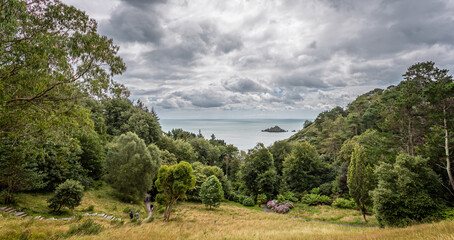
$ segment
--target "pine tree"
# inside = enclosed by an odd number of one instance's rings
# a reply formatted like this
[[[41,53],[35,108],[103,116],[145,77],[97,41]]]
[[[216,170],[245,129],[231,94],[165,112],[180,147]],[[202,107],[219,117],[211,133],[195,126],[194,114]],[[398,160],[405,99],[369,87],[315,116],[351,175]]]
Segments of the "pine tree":
[[[200,197],[202,201],[206,206],[213,207],[219,207],[221,201],[224,196],[224,193],[222,189],[222,185],[219,180],[216,176],[212,175],[202,184],[200,191]]]

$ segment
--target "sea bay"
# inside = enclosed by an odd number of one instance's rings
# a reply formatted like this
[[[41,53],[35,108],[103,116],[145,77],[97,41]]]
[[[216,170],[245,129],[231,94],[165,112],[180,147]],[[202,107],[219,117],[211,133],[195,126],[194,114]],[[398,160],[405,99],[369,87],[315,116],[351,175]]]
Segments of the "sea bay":
[[[161,119],[160,122],[163,131],[166,132],[180,128],[186,131],[197,134],[200,130],[203,136],[208,140],[213,133],[217,139],[222,139],[228,144],[232,144],[242,150],[246,151],[254,147],[259,142],[264,143],[266,147],[277,141],[286,139],[295,134],[292,130],[299,131],[303,126],[304,121],[309,119]],[[277,126],[289,131],[276,133],[264,132],[260,131],[277,125]]]

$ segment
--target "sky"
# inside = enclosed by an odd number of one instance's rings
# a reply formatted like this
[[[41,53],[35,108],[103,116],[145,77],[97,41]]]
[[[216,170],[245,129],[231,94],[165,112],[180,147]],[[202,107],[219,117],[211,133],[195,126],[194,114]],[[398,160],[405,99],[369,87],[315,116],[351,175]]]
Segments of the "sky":
[[[149,107],[153,107],[161,118],[314,118],[321,112],[337,106],[345,107],[358,96],[376,88],[384,88],[398,84],[409,66],[418,62],[434,61],[439,68],[454,70],[454,0],[227,0],[63,0],[64,3],[72,5],[86,12],[91,17],[97,20],[99,33],[114,39],[114,43],[120,47],[119,54],[127,64],[127,72],[114,78],[130,90],[132,100],[139,99]]]

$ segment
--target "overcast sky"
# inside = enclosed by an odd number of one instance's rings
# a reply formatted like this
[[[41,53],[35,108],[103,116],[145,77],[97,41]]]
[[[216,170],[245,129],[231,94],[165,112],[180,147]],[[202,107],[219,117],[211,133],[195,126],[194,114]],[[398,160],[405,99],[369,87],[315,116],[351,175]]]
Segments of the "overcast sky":
[[[85,11],[99,23],[99,32],[112,38],[120,48],[119,54],[125,61],[128,69],[123,75],[115,78],[130,89],[132,99],[140,99],[149,106],[153,106],[161,118],[315,118],[319,112],[338,106],[344,107],[359,95],[378,87],[383,88],[400,82],[403,74],[410,65],[422,61],[434,61],[440,68],[454,69],[454,0],[292,0],[286,1],[268,0],[62,0]]]

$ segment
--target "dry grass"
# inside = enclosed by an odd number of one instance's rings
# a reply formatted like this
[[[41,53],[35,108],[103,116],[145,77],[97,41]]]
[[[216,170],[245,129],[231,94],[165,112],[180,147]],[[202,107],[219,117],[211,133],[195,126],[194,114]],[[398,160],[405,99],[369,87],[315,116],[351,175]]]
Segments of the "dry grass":
[[[347,209],[342,209],[324,205],[316,206],[308,206],[304,204],[297,204],[295,209],[291,211],[291,215],[312,219],[331,222],[335,222],[353,224],[357,224],[373,226],[379,226],[377,219],[373,215],[369,216],[365,216],[368,221],[366,224],[364,221],[361,212],[357,210]]]
[[[242,207],[232,204],[222,204],[220,209],[208,210],[202,204],[188,203],[183,203],[178,205],[171,217],[172,221],[168,223],[161,222],[162,218],[158,216],[154,222],[138,225],[128,222],[122,226],[112,225],[106,220],[93,217],[95,221],[104,225],[104,229],[99,235],[81,236],[73,236],[68,239],[211,239],[315,239],[319,240],[328,239],[448,239],[454,239],[454,222],[447,221],[431,224],[424,224],[401,229],[397,228],[359,228],[340,226],[314,222],[309,222],[294,218],[289,215],[272,214]],[[67,231],[70,225],[76,224],[76,222],[34,221],[12,217],[0,217],[0,239],[17,239],[21,234],[28,233],[31,239],[48,239],[57,238]]]

